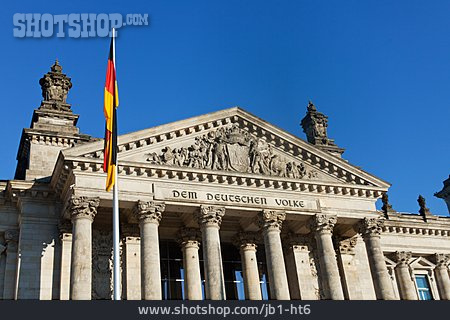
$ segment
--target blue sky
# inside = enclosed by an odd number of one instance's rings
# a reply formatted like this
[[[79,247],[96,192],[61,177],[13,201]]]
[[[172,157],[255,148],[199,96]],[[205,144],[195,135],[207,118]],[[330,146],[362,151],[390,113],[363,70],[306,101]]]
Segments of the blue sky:
[[[103,93],[109,38],[86,39],[56,38],[39,39],[13,38],[13,13],[149,13],[150,26],[128,26],[120,29],[117,44],[117,64],[120,96],[119,133],[125,133],[237,105],[266,120],[305,139],[299,123],[305,112],[309,98],[329,117],[329,134],[339,146],[346,148],[344,158],[392,184],[390,200],[397,211],[418,212],[417,195],[423,193],[432,212],[446,215],[447,209],[443,201],[433,196],[450,173],[449,112],[450,90],[450,2],[446,1],[199,1],[108,1],[37,1],[3,2],[0,14],[1,103],[0,134],[2,138],[0,179],[13,179],[16,162],[15,158],[22,128],[29,126],[33,109],[38,107],[41,99],[38,81],[57,57],[67,74],[72,78],[73,86],[68,99],[74,112],[81,115],[79,125],[83,133],[102,138],[104,125],[102,111]]]

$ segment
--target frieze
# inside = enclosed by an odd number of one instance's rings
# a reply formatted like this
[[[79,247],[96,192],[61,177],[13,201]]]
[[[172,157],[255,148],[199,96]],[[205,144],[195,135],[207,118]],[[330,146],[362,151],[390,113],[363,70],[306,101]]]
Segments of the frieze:
[[[241,129],[237,123],[227,127],[221,127],[200,137],[196,137],[194,143],[187,147],[176,148],[174,149],[168,146],[162,149],[160,154],[155,152],[147,154],[147,161],[153,164],[204,169],[241,172],[283,177],[295,179],[318,179],[319,175],[317,171],[313,170],[308,170],[302,162],[290,161],[284,157],[274,152],[272,146],[264,140],[256,138],[245,130]]]

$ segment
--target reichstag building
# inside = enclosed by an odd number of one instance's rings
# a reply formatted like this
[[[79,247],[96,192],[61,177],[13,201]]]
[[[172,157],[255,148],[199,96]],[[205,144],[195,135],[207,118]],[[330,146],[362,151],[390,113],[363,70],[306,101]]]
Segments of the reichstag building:
[[[293,135],[237,107],[231,108],[123,135],[118,138],[122,298],[132,300],[186,299],[313,300],[321,299],[450,300],[449,260],[450,256],[450,217],[431,215],[423,197],[419,197],[418,213],[397,213],[388,202],[389,183],[342,159],[343,150],[327,134],[328,118],[310,101],[300,122],[307,140]],[[23,130],[18,149],[15,179],[0,181],[0,299],[53,299],[68,300],[112,299],[112,192],[106,192],[103,168],[103,140],[80,133],[77,123],[79,117],[66,100],[72,84],[57,60],[39,82],[42,88],[42,103],[33,113],[30,127]],[[450,180],[445,180],[443,189],[435,194],[449,204]],[[376,201],[382,198],[382,210],[376,210]]]

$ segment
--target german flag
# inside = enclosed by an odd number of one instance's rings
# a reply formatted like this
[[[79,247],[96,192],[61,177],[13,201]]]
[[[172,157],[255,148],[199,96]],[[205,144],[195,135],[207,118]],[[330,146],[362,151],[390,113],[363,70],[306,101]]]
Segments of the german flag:
[[[107,174],[106,187],[106,191],[110,191],[116,182],[116,170],[115,170],[117,163],[117,119],[116,110],[119,104],[117,84],[115,66],[114,35],[111,40],[110,49],[107,68],[105,88],[104,91],[104,112],[106,123],[105,127],[104,150],[104,160],[103,169]]]

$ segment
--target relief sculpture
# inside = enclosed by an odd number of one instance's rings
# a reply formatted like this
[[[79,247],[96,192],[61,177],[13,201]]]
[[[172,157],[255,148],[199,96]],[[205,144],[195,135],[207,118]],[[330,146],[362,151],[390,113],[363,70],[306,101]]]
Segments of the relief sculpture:
[[[289,161],[281,155],[277,154],[273,151],[272,146],[265,141],[254,137],[244,130],[239,128],[238,124],[234,124],[229,127],[225,127],[220,128],[215,131],[211,131],[200,137],[196,137],[195,141],[191,146],[172,149],[171,147],[165,147],[160,154],[154,152],[146,155],[148,163],[159,164],[174,166],[182,166],[200,169],[206,169],[230,171],[268,175],[298,179],[306,178],[313,179],[318,178],[318,173],[314,170],[307,170],[302,162]]]

